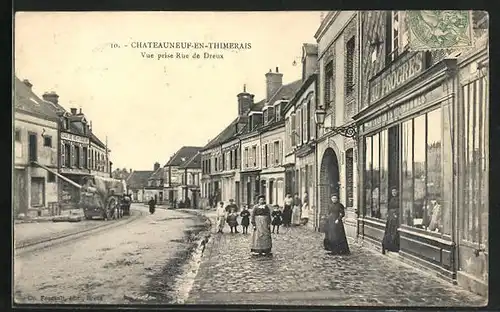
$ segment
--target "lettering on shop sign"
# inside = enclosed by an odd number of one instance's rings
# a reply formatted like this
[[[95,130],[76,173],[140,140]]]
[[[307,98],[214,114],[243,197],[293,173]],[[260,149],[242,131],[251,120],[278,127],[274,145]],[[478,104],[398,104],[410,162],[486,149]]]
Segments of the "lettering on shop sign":
[[[419,52],[415,53],[409,53],[409,54],[390,66],[391,67],[380,75],[369,82],[369,97],[370,95],[369,103],[372,104],[389,94],[409,81],[423,71],[424,67],[424,52]]]
[[[406,116],[413,113],[418,110],[427,103],[430,103],[437,100],[441,98],[445,95],[442,86],[438,86],[440,87],[435,88],[428,92],[422,94],[413,98],[373,119],[367,122],[363,126],[363,132],[368,132],[374,129],[382,127]]]
[[[61,139],[87,144],[89,144],[89,139],[84,137],[79,136],[72,134],[66,133],[62,132],[64,133],[61,133]]]

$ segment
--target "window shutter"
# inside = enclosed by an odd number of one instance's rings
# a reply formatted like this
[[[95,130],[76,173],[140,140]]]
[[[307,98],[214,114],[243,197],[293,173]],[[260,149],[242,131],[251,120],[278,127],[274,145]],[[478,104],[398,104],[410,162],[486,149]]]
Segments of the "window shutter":
[[[85,156],[83,152],[83,148],[81,145],[77,148],[79,148],[79,157],[80,155],[79,166],[81,168],[83,168]]]
[[[71,150],[71,162],[70,166],[72,167],[75,166],[76,160],[76,156],[75,147],[72,143],[71,147],[70,152]]]
[[[291,139],[291,144],[292,148],[296,145],[295,143],[296,141],[295,136],[293,132],[296,128],[296,115],[294,112],[291,117],[291,125],[290,129]]]
[[[63,144],[61,144],[61,167],[65,167],[65,153],[66,153],[65,149],[65,145]]]
[[[274,146],[275,146],[273,141],[273,143],[268,145],[270,145],[271,152],[270,150],[270,165],[271,163],[270,167],[274,167],[275,165],[275,161],[274,156],[276,151],[275,150]]]
[[[87,159],[86,168],[87,169],[91,168],[90,167],[91,156],[89,151],[87,147],[86,152],[87,150],[86,155]]]
[[[309,106],[309,137],[312,141],[315,137],[315,117],[314,119],[315,112],[315,103],[314,99],[315,98],[311,99]]]
[[[303,129],[302,134],[303,132],[303,137],[302,142],[305,143],[308,141],[308,133],[307,129],[308,125],[308,106],[307,102],[304,106],[303,115]]]
[[[283,161],[283,141],[279,141],[279,155],[278,164],[281,165],[282,165]]]

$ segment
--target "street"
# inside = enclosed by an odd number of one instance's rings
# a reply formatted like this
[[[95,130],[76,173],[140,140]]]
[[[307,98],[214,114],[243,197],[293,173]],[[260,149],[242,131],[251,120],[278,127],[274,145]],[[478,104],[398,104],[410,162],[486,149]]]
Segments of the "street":
[[[331,256],[324,251],[322,244],[323,234],[302,228],[281,228],[279,234],[272,234],[273,242],[273,257],[251,257],[250,248],[251,231],[247,234],[230,234],[227,225],[224,234],[216,234],[212,228],[212,239],[208,245],[187,302],[193,304],[256,304],[299,305],[366,306],[484,306],[487,300],[403,263],[350,241],[351,256]]]
[[[179,283],[176,279],[182,272],[183,266],[198,245],[196,234],[206,228],[203,217],[172,210],[157,209],[154,215],[149,215],[147,207],[141,204],[132,206],[133,215],[141,211],[141,215],[130,222],[45,248],[16,255],[14,262],[14,296],[17,303],[73,304],[78,303],[111,304],[138,302],[157,302],[168,303],[174,301]],[[23,225],[23,230],[19,230],[18,238],[33,239],[25,228],[31,226],[46,227],[50,233],[74,231],[96,221],[84,221],[74,224],[56,225],[51,223]]]

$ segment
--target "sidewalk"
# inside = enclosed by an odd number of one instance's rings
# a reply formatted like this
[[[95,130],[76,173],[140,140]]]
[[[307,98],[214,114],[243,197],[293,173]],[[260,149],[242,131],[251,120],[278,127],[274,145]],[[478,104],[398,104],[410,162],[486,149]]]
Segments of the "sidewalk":
[[[250,253],[250,234],[229,234],[227,226],[224,234],[215,234],[215,229],[212,230],[213,236],[208,244],[187,303],[206,304],[263,304],[377,306],[385,305],[398,306],[478,306],[487,304],[487,300],[421,271],[350,241],[351,256],[331,256],[324,251],[322,245],[323,234],[302,228],[280,229],[280,234],[273,234],[273,258],[252,257]],[[215,211],[209,211],[207,216],[215,220]]]

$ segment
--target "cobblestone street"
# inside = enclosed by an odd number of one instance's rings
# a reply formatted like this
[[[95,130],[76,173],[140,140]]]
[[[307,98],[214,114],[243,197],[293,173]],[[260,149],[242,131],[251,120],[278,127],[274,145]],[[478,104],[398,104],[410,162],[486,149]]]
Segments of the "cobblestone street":
[[[486,299],[482,298],[384,255],[350,241],[351,256],[330,256],[322,248],[322,234],[301,228],[282,228],[279,234],[273,234],[273,257],[256,257],[251,255],[249,248],[251,234],[230,234],[226,225],[225,234],[215,234],[212,229],[213,236],[205,252],[202,262],[187,303],[209,304],[224,303],[252,304],[251,303],[300,305],[356,305],[369,306],[373,305],[414,306],[481,306],[487,303]]]

